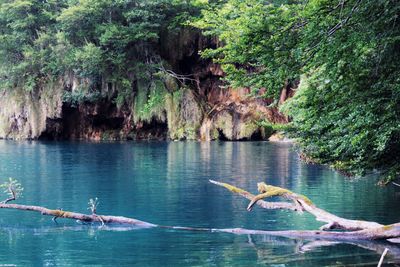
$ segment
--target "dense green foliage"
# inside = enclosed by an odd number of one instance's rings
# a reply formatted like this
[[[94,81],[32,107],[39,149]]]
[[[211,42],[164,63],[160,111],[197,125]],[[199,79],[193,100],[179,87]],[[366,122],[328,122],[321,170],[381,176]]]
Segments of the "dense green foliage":
[[[205,56],[210,56],[223,65],[228,81],[235,86],[249,86],[257,90],[265,87],[267,96],[277,96],[284,84],[302,81],[293,99],[283,108],[293,119],[294,132],[304,152],[316,161],[331,164],[335,167],[351,174],[363,174],[369,170],[380,169],[387,179],[394,178],[400,173],[400,35],[400,4],[395,0],[364,1],[360,0],[339,0],[333,1],[321,0],[299,1],[227,0],[209,4],[203,12],[203,18],[194,23],[209,34],[218,36],[223,45],[215,49],[203,51]]]
[[[177,29],[186,18],[195,11],[191,6],[184,1],[154,0],[148,1],[136,0],[78,0],[74,1],[62,0],[41,1],[37,0],[0,0],[0,73],[0,88],[9,88],[22,87],[29,91],[49,79],[72,73],[76,77],[87,79],[89,90],[96,90],[101,82],[110,83],[116,86],[121,94],[117,100],[120,104],[123,100],[124,92],[132,89],[132,84],[135,80],[144,79],[150,79],[160,63],[160,59],[157,53],[157,45],[162,31]]]
[[[256,91],[262,88],[267,89],[266,96],[275,96],[285,82],[292,82],[300,75],[299,52],[299,37],[296,30],[289,29],[297,23],[296,14],[299,5],[268,4],[264,1],[258,0],[228,0],[210,4],[203,11],[203,17],[195,22],[194,25],[203,29],[205,34],[217,35],[222,44],[219,48],[203,50],[203,56],[211,57],[222,66],[227,75],[226,79],[235,87],[247,86]]]

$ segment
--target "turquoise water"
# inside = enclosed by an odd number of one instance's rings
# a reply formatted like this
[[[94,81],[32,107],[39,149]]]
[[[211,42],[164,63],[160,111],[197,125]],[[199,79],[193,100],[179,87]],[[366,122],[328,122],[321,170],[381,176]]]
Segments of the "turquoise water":
[[[272,230],[283,229],[315,229],[321,225],[308,214],[299,215],[284,211],[267,211],[256,207],[251,213],[246,211],[246,200],[207,182],[211,179],[228,182],[255,192],[259,181],[285,187],[308,196],[319,206],[341,216],[390,223],[400,221],[400,190],[391,186],[383,188],[374,185],[374,179],[349,179],[322,166],[305,164],[299,161],[292,145],[261,142],[134,142],[112,143],[48,142],[22,142],[0,141],[0,180],[11,176],[20,180],[25,187],[24,196],[18,203],[33,204],[79,212],[87,212],[87,199],[97,197],[101,200],[97,213],[128,216],[157,224],[217,228],[230,228],[237,227]],[[80,225],[73,221],[59,219],[59,224],[52,223],[51,218],[34,213],[6,210],[0,210],[0,265],[19,266],[41,266],[45,265],[72,266],[88,265],[93,266],[307,266],[376,265],[385,246],[390,248],[392,252],[386,259],[391,262],[399,262],[400,246],[374,242],[341,244],[291,239],[204,232],[192,232],[162,229],[132,229],[124,227],[104,227]]]

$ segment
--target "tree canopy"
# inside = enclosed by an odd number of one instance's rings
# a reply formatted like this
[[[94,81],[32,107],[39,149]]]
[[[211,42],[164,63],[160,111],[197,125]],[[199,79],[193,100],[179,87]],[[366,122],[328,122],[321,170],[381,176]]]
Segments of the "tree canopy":
[[[296,94],[282,109],[291,116],[293,129],[292,136],[296,137],[303,151],[315,161],[329,164],[350,174],[363,174],[372,170],[380,170],[386,179],[393,179],[400,174],[400,77],[399,73],[400,33],[399,20],[400,6],[397,1],[389,0],[366,1],[360,0],[340,0],[332,1],[320,0],[298,1],[228,0],[211,3],[202,12],[203,17],[193,24],[203,29],[206,34],[218,36],[222,44],[216,49],[205,50],[202,55],[212,57],[217,62],[221,63],[227,75],[227,80],[234,86],[248,86],[256,90],[264,88],[267,96],[277,97],[285,82],[294,83],[300,81]]]
[[[159,40],[161,31],[166,29],[171,30],[180,27],[182,21],[194,11],[191,5],[183,1],[152,0],[147,1],[123,0],[114,1],[108,0],[53,0],[49,1],[31,0],[0,0],[0,22],[2,26],[0,30],[0,88],[22,87],[28,91],[32,90],[44,80],[50,77],[57,77],[68,72],[82,78],[89,78],[95,88],[101,78],[114,83],[123,91],[124,87],[130,87],[131,75],[146,74],[146,69],[159,62],[155,47]]]

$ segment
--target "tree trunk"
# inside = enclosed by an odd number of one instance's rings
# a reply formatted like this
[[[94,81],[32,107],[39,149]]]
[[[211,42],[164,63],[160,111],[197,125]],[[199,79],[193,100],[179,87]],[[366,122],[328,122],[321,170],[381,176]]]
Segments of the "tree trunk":
[[[30,206],[26,205],[12,204],[0,203],[0,208],[7,209],[12,209],[28,211],[38,212],[44,215],[51,216],[55,218],[63,218],[79,220],[83,222],[88,222],[86,223],[95,222],[111,224],[125,224],[143,228],[156,227],[157,225],[134,219],[120,216],[97,215],[95,214],[90,215],[60,210],[54,210],[39,206]]]
[[[296,230],[284,231],[274,231],[252,230],[239,228],[229,229],[221,229],[217,231],[241,234],[261,234],[275,236],[324,239],[331,240],[386,240],[400,237],[400,223],[385,226],[375,222],[359,220],[353,220],[342,218],[319,208],[306,197],[295,193],[289,190],[283,188],[267,185],[259,182],[258,187],[261,194],[256,196],[242,189],[229,184],[210,180],[211,183],[225,188],[250,200],[251,200],[247,210],[251,210],[252,206],[256,204],[263,208],[270,209],[286,209],[294,211],[305,211],[315,216],[316,220],[328,223],[321,227],[319,231],[300,231]],[[292,201],[294,203],[280,202],[266,202],[260,198],[273,197],[275,196],[283,197]],[[346,230],[346,232],[342,231],[326,231],[334,229]]]
[[[4,203],[0,203],[0,209],[12,209],[37,212],[43,215],[59,218],[73,219],[88,223],[97,222],[103,224],[120,224],[143,228],[149,228],[156,227],[189,231],[198,231],[221,232],[239,234],[256,234],[294,238],[315,239],[338,241],[373,240],[379,240],[398,241],[400,236],[400,223],[397,223],[385,226],[375,222],[364,221],[360,220],[351,220],[339,217],[324,210],[319,208],[306,197],[283,188],[267,185],[263,183],[258,183],[260,195],[254,195],[244,190],[228,184],[210,180],[211,183],[227,188],[232,192],[251,200],[247,210],[252,210],[254,204],[266,209],[282,209],[299,212],[307,212],[315,216],[317,220],[328,223],[319,230],[301,231],[296,230],[282,231],[251,230],[242,228],[224,229],[198,228],[190,227],[168,226],[158,225],[143,221],[127,217],[91,214],[91,215],[67,211],[49,209],[45,207]],[[261,199],[273,196],[279,196],[290,200],[293,203],[285,202],[267,202]],[[325,230],[339,229],[347,231],[327,231]]]

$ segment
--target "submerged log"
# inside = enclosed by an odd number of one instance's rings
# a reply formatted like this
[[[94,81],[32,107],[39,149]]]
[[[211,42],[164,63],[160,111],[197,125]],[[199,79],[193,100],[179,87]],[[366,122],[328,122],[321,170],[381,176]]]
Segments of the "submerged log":
[[[196,231],[223,232],[237,234],[247,234],[277,236],[293,238],[314,239],[320,239],[336,241],[345,240],[377,240],[398,241],[400,237],[400,223],[397,223],[385,226],[375,222],[345,219],[319,208],[314,204],[305,196],[297,194],[289,190],[283,188],[267,185],[263,183],[258,184],[259,195],[254,195],[244,190],[228,184],[210,180],[210,182],[228,189],[232,192],[240,195],[250,200],[250,203],[247,208],[250,212],[255,204],[266,209],[283,209],[300,212],[308,212],[316,217],[316,219],[328,223],[320,230],[313,231],[311,230],[303,231],[299,230],[279,231],[252,230],[239,228],[227,229],[198,228],[192,227],[167,226],[159,225],[131,218],[119,216],[101,215],[96,214],[97,199],[89,202],[91,206],[92,214],[86,214],[55,209],[51,209],[40,206],[13,204],[8,203],[9,201],[0,202],[0,209],[11,209],[36,212],[47,216],[51,216],[55,219],[62,218],[78,220],[85,223],[120,224],[142,228],[148,228],[157,227],[177,230]],[[262,199],[274,196],[284,197],[293,203],[285,202],[267,202]],[[346,231],[328,231],[326,230],[338,229]]]
[[[255,203],[265,209],[283,209],[301,212],[303,211],[301,207],[295,204],[283,202],[268,202],[261,200],[260,200]],[[253,200],[256,196],[247,191],[244,190],[226,183],[223,183],[212,180],[209,180],[211,183],[222,186],[226,188],[232,192],[240,195],[248,199],[249,200]]]
[[[60,218],[73,219],[81,221],[87,223],[98,222],[102,224],[106,223],[109,224],[124,224],[139,227],[145,228],[156,227],[157,225],[135,219],[126,217],[118,216],[101,215],[93,214],[91,215],[73,212],[65,211],[57,209],[49,209],[44,207],[38,206],[22,205],[16,204],[0,203],[0,209],[12,209],[28,211],[38,212],[43,215],[51,216],[55,218]]]
[[[314,203],[305,196],[297,194],[287,189],[269,185],[262,183],[258,183],[259,195],[254,195],[242,189],[229,184],[210,180],[211,183],[225,188],[250,200],[247,210],[251,211],[254,205],[258,205],[264,208],[273,209],[275,202],[267,205],[263,198],[274,197],[274,196],[283,197],[293,202],[288,210],[293,210],[293,205],[298,210],[307,212],[315,216],[318,221],[328,223],[321,227],[319,231],[301,231],[297,230],[281,231],[274,231],[252,230],[239,228],[229,229],[221,229],[217,231],[241,234],[261,234],[275,236],[302,238],[311,238],[331,240],[388,240],[400,237],[400,223],[396,223],[391,225],[383,225],[376,222],[346,219],[335,215],[317,207]],[[292,203],[279,202],[279,207],[283,207],[283,204],[290,204]],[[344,231],[326,231],[334,229],[346,230]]]
[[[310,230],[296,230],[276,231],[254,230],[240,228],[224,229],[215,229],[214,232],[221,232],[238,234],[253,235],[264,235],[286,237],[291,238],[314,239],[320,239],[336,241],[346,240],[350,241],[361,240],[389,240],[400,236],[400,223],[396,223],[398,224],[394,224],[373,229],[368,229],[355,231],[343,232],[336,231]]]

